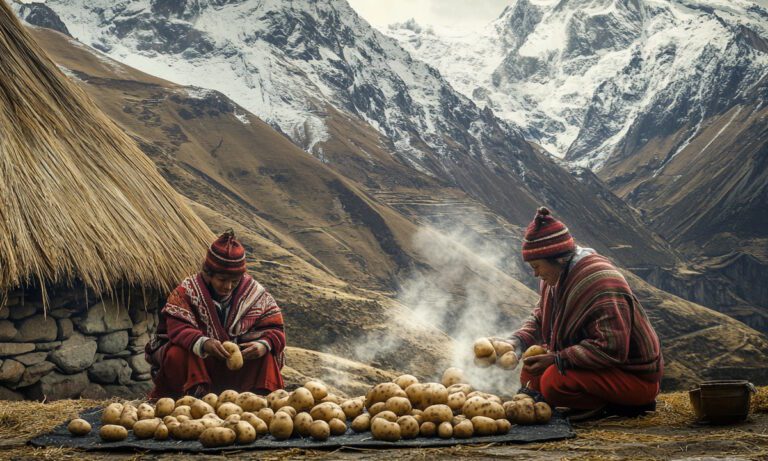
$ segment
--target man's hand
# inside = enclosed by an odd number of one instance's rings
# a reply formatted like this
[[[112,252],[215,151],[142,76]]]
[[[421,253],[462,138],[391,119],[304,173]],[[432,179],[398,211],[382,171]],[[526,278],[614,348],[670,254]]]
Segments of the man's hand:
[[[224,348],[221,342],[215,339],[207,339],[203,345],[204,352],[213,357],[220,360],[225,361],[230,357],[230,353]]]
[[[245,360],[250,360],[257,359],[265,355],[268,351],[267,347],[263,343],[258,341],[254,341],[241,344],[243,358]]]
[[[550,352],[529,357],[523,360],[524,366],[523,370],[534,376],[541,375],[547,368],[555,363],[555,354]]]

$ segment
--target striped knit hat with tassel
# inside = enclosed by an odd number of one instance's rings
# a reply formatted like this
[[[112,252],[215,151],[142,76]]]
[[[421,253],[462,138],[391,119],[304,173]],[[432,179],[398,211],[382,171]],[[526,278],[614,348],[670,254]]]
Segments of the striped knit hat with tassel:
[[[545,207],[540,207],[534,219],[527,228],[523,242],[522,251],[524,261],[530,261],[538,259],[555,258],[571,251],[575,250],[575,245],[574,240],[566,226],[560,221],[551,216],[550,211]]]
[[[235,238],[233,229],[228,229],[211,244],[208,250],[203,267],[205,271],[213,273],[222,273],[235,275],[246,273],[246,266],[245,249]]]

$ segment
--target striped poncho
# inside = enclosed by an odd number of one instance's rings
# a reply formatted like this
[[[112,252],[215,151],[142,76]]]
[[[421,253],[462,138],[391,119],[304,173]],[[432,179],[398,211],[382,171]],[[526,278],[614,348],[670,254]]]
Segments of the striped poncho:
[[[547,345],[548,349],[558,355],[561,368],[595,369],[618,368],[637,375],[646,381],[660,381],[663,371],[663,361],[658,337],[645,312],[622,275],[606,258],[596,254],[590,254],[573,263],[555,287],[542,282],[540,291],[541,298],[531,317],[512,335],[519,340],[524,349],[533,344]]]

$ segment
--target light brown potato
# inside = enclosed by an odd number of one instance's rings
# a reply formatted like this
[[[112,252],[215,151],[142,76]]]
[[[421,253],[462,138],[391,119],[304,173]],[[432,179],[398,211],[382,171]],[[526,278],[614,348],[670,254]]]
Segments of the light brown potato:
[[[331,433],[329,424],[327,422],[320,420],[312,422],[309,428],[309,433],[312,438],[319,441],[324,441],[329,438]]]
[[[450,422],[443,422],[439,424],[437,429],[438,435],[441,438],[445,439],[453,437],[453,427]]]
[[[467,398],[462,408],[462,413],[470,419],[476,416],[485,416],[491,405],[491,402],[484,398],[476,394],[475,396]]]
[[[119,403],[114,403],[107,406],[103,411],[101,420],[103,424],[108,424],[115,425],[120,423],[120,417],[122,413],[123,409],[123,405]]]
[[[399,425],[395,422],[390,422],[383,418],[377,418],[371,421],[371,432],[374,439],[394,442],[400,440],[401,436],[401,430]]]
[[[481,415],[488,417],[492,419],[498,419],[505,418],[505,412],[501,404],[494,401],[489,401],[490,404],[487,408],[484,415]]]
[[[220,419],[216,418],[217,419],[211,418],[205,418],[205,417],[198,420],[199,421],[204,425],[206,429],[212,427],[220,427],[225,426],[225,421],[221,421]]]
[[[424,415],[420,413],[418,414],[414,414],[410,415],[415,418],[420,427],[423,422],[424,422],[423,416]]]
[[[464,421],[468,419],[467,418],[466,416],[462,414],[457,414],[459,415],[456,415],[452,418],[451,423],[454,427],[455,426]]]
[[[228,446],[234,444],[237,437],[235,431],[229,428],[219,427],[214,428],[209,428],[204,430],[200,435],[199,440],[203,447],[210,448],[214,448]]]
[[[535,411],[534,405],[532,400],[522,400],[518,401],[516,405],[517,413],[515,422],[518,424],[525,425],[533,424],[536,422]]]
[[[305,412],[301,412],[303,413],[298,413],[294,419],[294,432],[300,436],[305,437],[309,436],[309,431],[313,420],[310,414]]]
[[[257,412],[256,416],[260,419],[265,422],[268,427],[271,422],[271,421],[274,416],[274,411],[270,408],[263,408]]]
[[[364,407],[364,396],[362,399],[358,398],[353,399],[349,399],[345,401],[340,405],[347,419],[353,419],[363,413]]]
[[[534,419],[537,424],[545,424],[549,422],[551,418],[552,414],[551,407],[547,403],[543,402],[538,402],[534,404]]]
[[[177,417],[177,418],[182,415],[186,416],[191,418],[191,407],[186,405],[182,405],[176,407],[171,414],[171,416]]]
[[[189,420],[181,423],[172,433],[173,437],[178,440],[197,440],[206,429],[205,425],[200,420]]]
[[[331,434],[335,436],[342,435],[346,432],[347,428],[345,422],[337,418],[332,418],[330,422],[328,423],[330,428]]]
[[[345,399],[340,396],[333,394],[328,394],[327,396],[320,400],[320,403],[324,403],[329,402],[339,405],[345,400]]]
[[[403,390],[407,389],[410,385],[418,383],[418,379],[414,376],[409,374],[405,374],[396,378],[393,382],[399,386]]]
[[[226,362],[228,369],[233,370],[237,370],[241,369],[244,363],[242,353],[239,346],[231,341],[226,341],[221,344],[228,351],[230,355]]]
[[[496,435],[500,435],[507,434],[511,429],[511,423],[506,419],[497,419],[496,421],[495,419],[496,425]]]
[[[517,355],[513,352],[508,352],[500,356],[500,357],[497,361],[497,365],[501,368],[507,370],[512,370],[516,368],[518,364],[518,360]]]
[[[489,367],[495,363],[497,358],[494,350],[490,355],[485,357],[475,357],[473,362],[477,367],[481,368],[485,368]]]
[[[390,411],[398,416],[402,416],[411,413],[412,407],[410,401],[405,397],[392,397],[386,401],[385,406],[386,410]]]
[[[397,423],[400,427],[401,431],[401,439],[412,439],[418,437],[420,430],[420,426],[415,417],[409,415],[405,415],[398,418]]]
[[[313,408],[315,403],[313,395],[307,388],[301,387],[293,391],[293,392],[288,399],[287,404],[298,412],[308,411]]]
[[[202,400],[198,400],[194,402],[190,408],[190,412],[193,419],[199,419],[208,414],[215,414],[216,412],[214,408],[210,405]]]
[[[371,416],[368,414],[361,414],[354,419],[351,425],[351,427],[354,431],[358,433],[368,431],[370,428],[371,420]]]
[[[462,392],[457,392],[449,395],[447,405],[454,411],[458,411],[462,409],[467,399],[466,395]]]
[[[298,414],[298,413],[294,407],[288,406],[279,408],[276,413],[279,412],[284,412],[290,415],[292,419]]]
[[[181,425],[181,423],[177,421],[173,421],[165,424],[168,430],[171,437],[174,437],[175,432],[176,432]]]
[[[178,415],[176,418],[179,423],[180,423],[191,420],[193,419],[189,416],[185,415]]]
[[[239,394],[237,398],[234,403],[241,407],[244,412],[256,412],[263,408],[268,406],[267,400],[251,392],[244,392]]]
[[[443,422],[450,422],[453,416],[453,413],[451,409],[448,405],[441,404],[437,405],[433,405],[429,407],[424,410],[423,417],[424,421],[432,422],[437,425]]]
[[[284,412],[276,412],[269,426],[270,433],[276,440],[284,440],[289,438],[293,432],[293,421],[290,415]]]
[[[212,408],[216,409],[218,405],[218,401],[219,397],[217,394],[213,393],[209,393],[204,396],[201,400],[205,402],[211,406]]]
[[[448,395],[456,393],[461,392],[468,396],[472,391],[471,385],[464,383],[460,383],[447,387]]]
[[[501,405],[503,402],[501,398],[493,394],[478,391],[474,391],[467,395],[467,399],[472,397],[477,396],[483,397],[482,398],[492,402],[495,402]]]
[[[488,338],[479,338],[474,342],[473,347],[474,354],[476,358],[483,358],[495,354],[495,350],[492,344]]]
[[[346,418],[344,413],[340,406],[334,403],[330,402],[326,402],[317,405],[310,410],[310,414],[314,420],[322,420],[328,422],[333,418],[345,419]]]
[[[68,431],[74,436],[83,436],[89,434],[92,428],[90,424],[83,419],[77,418],[70,421],[67,427]]]
[[[280,409],[289,406],[289,401],[291,394],[288,395],[288,396],[278,399],[273,403],[272,409],[276,411],[276,412]]]
[[[379,402],[377,403],[372,405],[368,410],[371,415],[374,416],[379,413],[386,410],[386,403],[384,402]]]
[[[122,426],[110,424],[102,426],[99,432],[99,435],[101,439],[108,442],[121,441],[126,439],[128,435],[128,432],[126,428]]]
[[[132,429],[134,424],[138,421],[138,411],[135,407],[129,406],[125,406],[121,415],[119,424],[127,429]]]
[[[169,428],[164,423],[160,423],[157,427],[153,435],[153,439],[160,441],[168,440],[170,436]]]
[[[437,425],[428,421],[421,424],[420,429],[420,435],[423,437],[434,437],[437,431]]]
[[[380,383],[375,386],[367,393],[365,401],[365,407],[369,409],[373,405],[380,402],[384,402],[393,397],[408,397],[405,391],[398,385],[392,382],[387,383]]]
[[[427,383],[423,384],[416,384],[411,386],[405,391],[413,407],[419,409],[425,409],[430,406],[438,404],[446,404],[448,397],[448,391],[442,384],[436,383]]]
[[[308,389],[311,393],[314,401],[319,403],[323,399],[328,396],[328,390],[326,385],[322,382],[313,380],[314,381],[309,381],[304,384],[304,388]]]
[[[474,416],[471,420],[474,430],[475,435],[480,436],[484,436],[495,435],[497,428],[495,420],[484,416]]]
[[[273,406],[279,400],[289,396],[289,394],[286,390],[282,389],[277,390],[272,392],[266,396],[266,399],[270,408],[275,410],[278,409]]]
[[[533,356],[539,355],[546,354],[547,352],[546,348],[540,345],[532,345],[523,353],[522,358],[523,359]]]
[[[242,421],[245,421],[252,425],[256,431],[257,435],[260,436],[265,435],[268,431],[268,427],[266,423],[260,418],[252,413],[248,412],[244,412],[244,413],[240,415]]]
[[[380,412],[375,415],[372,416],[371,421],[372,421],[378,418],[382,418],[390,422],[396,422],[398,418],[398,416],[394,413],[390,411],[386,410],[385,410],[381,412]]]
[[[163,418],[163,423],[167,425],[168,424],[172,422],[178,422],[177,418],[173,416],[169,415]]]
[[[155,408],[150,405],[146,403],[139,404],[137,411],[138,415],[138,419],[141,420],[151,419],[155,418]]]
[[[219,394],[217,401],[217,405],[216,408],[225,403],[236,403],[239,396],[239,392],[229,389],[231,390],[226,390]]]
[[[529,400],[532,402],[533,402],[533,398],[529,395],[520,393],[522,394],[517,394],[513,396],[512,400],[514,401]]]
[[[514,346],[508,342],[499,340],[494,340],[496,341],[492,341],[493,346],[498,357],[500,357],[509,352],[514,351]]]
[[[443,386],[447,387],[464,382],[464,373],[461,369],[454,367],[450,367],[444,371],[441,382]]]
[[[159,418],[149,419],[141,420],[135,423],[133,427],[133,432],[137,439],[144,439],[153,438],[155,432],[157,428],[162,422]]]
[[[465,419],[456,424],[453,428],[453,436],[460,439],[473,437],[474,433],[474,426],[470,420]]]
[[[225,419],[221,425],[224,427],[234,428],[235,427],[237,423],[241,421],[241,417],[240,414],[231,414]]]
[[[256,431],[252,425],[247,422],[243,421],[239,421],[236,425],[234,430],[236,434],[236,443],[241,444],[247,444],[251,443],[255,441],[257,437]]]
[[[175,408],[175,401],[170,398],[161,398],[156,402],[155,407],[155,416],[163,418],[171,414]]]
[[[218,410],[217,408],[216,413],[220,418],[225,419],[233,414],[239,414],[243,413],[243,409],[234,403],[230,402],[226,402],[219,405]]]
[[[180,398],[175,401],[175,407],[184,406],[190,406],[198,399],[193,396],[189,395],[187,395]]]

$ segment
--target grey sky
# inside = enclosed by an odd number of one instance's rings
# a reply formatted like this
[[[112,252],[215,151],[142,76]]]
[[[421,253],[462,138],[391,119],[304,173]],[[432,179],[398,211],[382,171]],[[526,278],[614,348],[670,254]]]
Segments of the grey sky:
[[[505,7],[512,0],[348,0],[351,6],[365,19],[374,26],[380,29],[394,22],[401,22],[413,17],[418,23],[447,27],[475,28],[483,25],[499,16]]]

